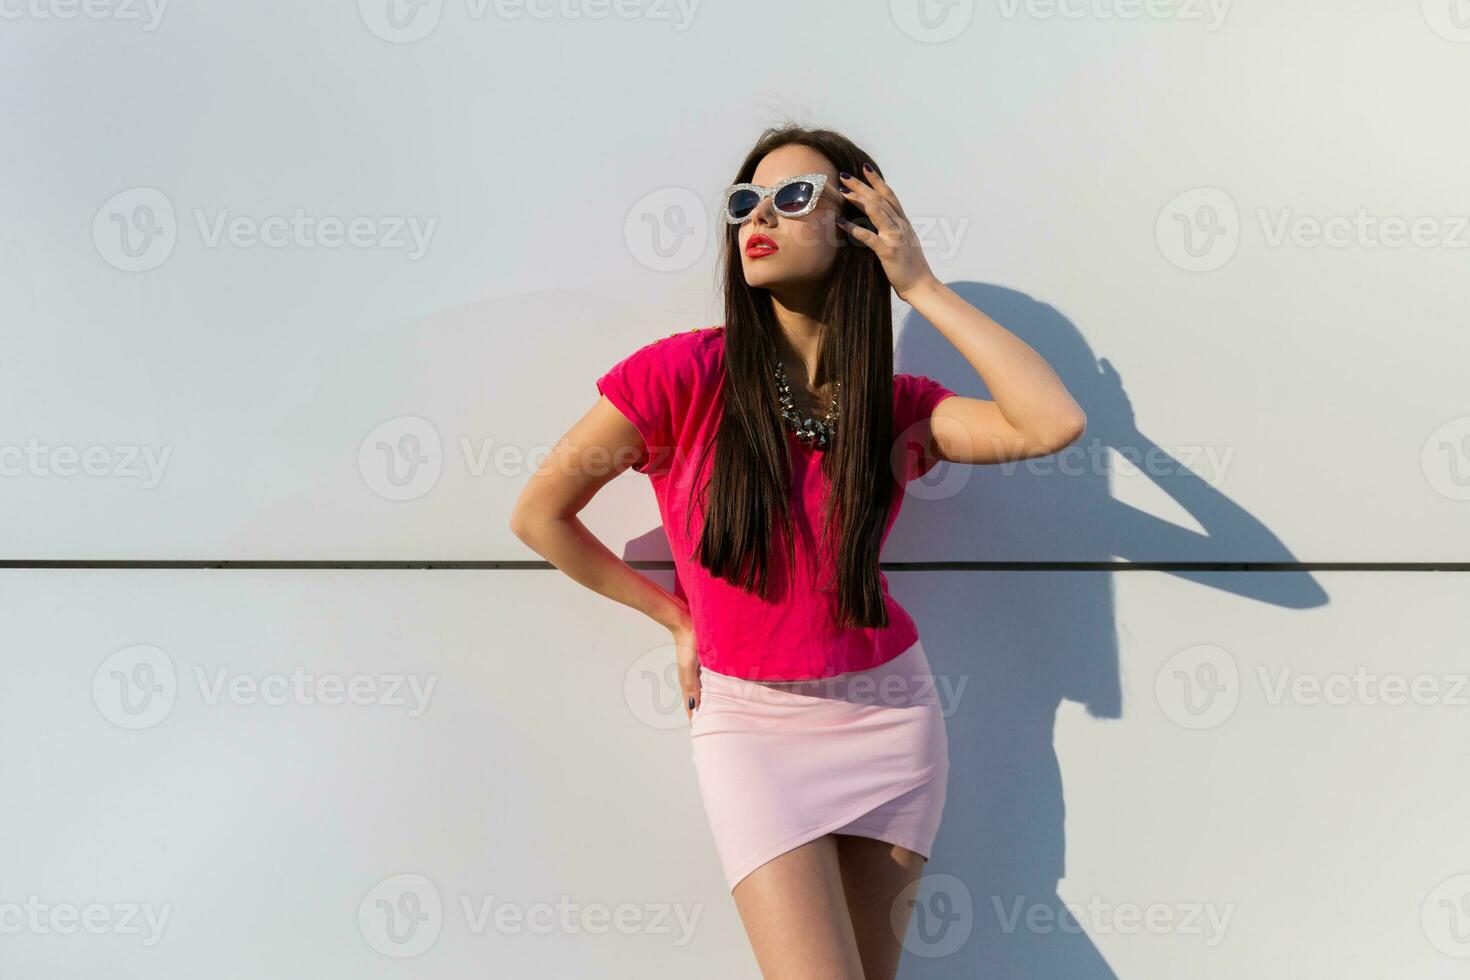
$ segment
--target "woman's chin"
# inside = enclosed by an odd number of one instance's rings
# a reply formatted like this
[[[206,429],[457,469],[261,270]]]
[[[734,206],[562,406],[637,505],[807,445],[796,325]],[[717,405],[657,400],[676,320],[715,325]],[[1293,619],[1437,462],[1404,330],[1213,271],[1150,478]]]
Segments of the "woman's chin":
[[[812,275],[811,270],[804,268],[793,268],[790,264],[780,262],[772,257],[767,257],[754,260],[747,260],[744,264],[745,279],[750,285],[769,286],[794,283],[810,279]]]
[[[773,274],[773,270],[763,267],[760,260],[745,263],[745,278],[748,285],[762,288],[777,284],[781,281],[782,277],[778,274]]]

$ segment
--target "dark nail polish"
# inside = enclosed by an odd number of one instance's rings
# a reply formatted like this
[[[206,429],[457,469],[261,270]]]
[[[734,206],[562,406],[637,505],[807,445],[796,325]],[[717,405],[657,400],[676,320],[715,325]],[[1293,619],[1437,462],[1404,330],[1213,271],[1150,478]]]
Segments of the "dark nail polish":
[[[688,707],[692,710],[695,705],[695,700],[692,696],[688,700]]]
[[[864,171],[870,173],[874,172],[873,168],[868,162],[864,161],[863,166]]]
[[[845,195],[850,194],[851,190],[847,187],[843,185],[839,185],[839,190]]]
[[[851,179],[853,175],[843,171],[839,170],[840,176],[845,179]]]

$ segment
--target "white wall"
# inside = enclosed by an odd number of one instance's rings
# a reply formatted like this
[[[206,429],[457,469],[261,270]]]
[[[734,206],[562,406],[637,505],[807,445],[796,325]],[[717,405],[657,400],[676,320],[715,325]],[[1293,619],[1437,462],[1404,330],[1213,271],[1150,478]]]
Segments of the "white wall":
[[[910,942],[905,977],[1460,977],[1470,955],[1462,573],[1298,569],[1297,563],[1466,562],[1470,509],[1470,407],[1465,398],[1470,37],[1449,5],[1309,1],[1138,9],[1127,3],[687,5],[392,0],[333,3],[0,2],[0,498],[6,514],[0,560],[516,561],[538,558],[508,532],[508,512],[537,457],[596,400],[594,377],[644,341],[720,320],[712,207],[759,129],[788,117],[845,131],[874,154],[922,232],[935,273],[1047,356],[1089,414],[1089,433],[1067,456],[1017,468],[941,466],[908,500],[884,560],[1279,562],[1296,571],[890,571],[951,690],[952,789],[922,908],[974,911]],[[704,822],[659,627],[549,571],[18,569],[0,570],[0,734],[0,976],[223,976],[755,976]],[[392,696],[397,677],[433,681],[422,705],[209,700],[217,674],[265,679],[299,669]],[[668,557],[647,479],[628,473],[583,513],[601,538],[630,559]],[[462,905],[490,898],[526,912],[566,895],[575,912],[634,903],[633,932],[478,926]],[[979,397],[987,391],[935,329],[899,305],[898,365]],[[31,897],[59,909],[146,903],[171,910],[157,943],[112,921],[96,936],[17,916]],[[411,940],[385,939],[383,905],[413,883],[445,904]],[[1084,929],[1004,924],[1012,896],[1070,906]],[[310,230],[279,248],[257,240],[299,209]],[[360,244],[335,245],[328,223],[357,221]]]

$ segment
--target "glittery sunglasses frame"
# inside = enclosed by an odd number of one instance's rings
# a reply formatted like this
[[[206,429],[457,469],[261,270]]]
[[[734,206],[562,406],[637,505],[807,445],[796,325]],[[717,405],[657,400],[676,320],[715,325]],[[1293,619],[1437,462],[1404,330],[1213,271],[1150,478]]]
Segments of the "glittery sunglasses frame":
[[[775,208],[776,213],[784,217],[793,218],[804,216],[814,210],[821,198],[829,178],[827,174],[819,172],[795,175],[784,179],[768,187],[748,182],[734,183],[724,190],[721,202],[721,213],[728,224],[740,224],[750,219],[761,201],[774,195],[787,186],[799,182],[807,182],[813,185],[813,192],[806,204],[796,211],[783,211],[779,207]],[[734,217],[730,210],[730,201],[734,194],[742,190],[749,190],[759,195],[756,204],[742,217]]]

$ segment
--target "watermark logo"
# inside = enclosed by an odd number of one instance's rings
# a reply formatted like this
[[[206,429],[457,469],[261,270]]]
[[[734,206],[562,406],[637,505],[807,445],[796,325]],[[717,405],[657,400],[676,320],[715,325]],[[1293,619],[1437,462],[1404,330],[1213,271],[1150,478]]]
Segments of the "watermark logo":
[[[202,704],[208,707],[229,706],[371,706],[405,708],[411,720],[425,715],[440,677],[436,674],[421,675],[397,673],[342,675],[308,671],[298,664],[288,672],[268,672],[257,675],[235,672],[224,666],[217,666],[211,671],[197,664],[192,668]],[[119,727],[136,731],[161,724],[171,714],[181,691],[178,671],[167,653],[155,645],[139,644],[116,651],[99,666],[92,680],[93,702],[102,716]]]
[[[964,31],[972,21],[975,11],[974,0],[890,0],[890,16],[901,31],[911,38],[924,43],[941,43],[952,39]]]
[[[1435,215],[1375,214],[1360,206],[1351,213],[1320,215],[1302,213],[1290,207],[1272,209],[1257,207],[1253,211],[1259,228],[1259,244],[1265,248],[1332,249],[1470,249],[1470,216],[1459,214]],[[1167,261],[1186,271],[1214,271],[1229,261],[1238,249],[1244,230],[1240,213],[1233,199],[1219,188],[1197,188],[1178,195],[1163,208],[1156,222],[1156,241]]]
[[[1435,429],[1424,442],[1421,453],[1421,469],[1431,487],[1445,498],[1458,501],[1470,500],[1470,416],[1460,416],[1446,421]]]
[[[1455,43],[1470,43],[1470,3],[1465,0],[1421,0],[1421,9],[1426,22],[1432,31],[1440,37]]]
[[[706,207],[694,191],[680,187],[668,187],[656,190],[639,199],[627,212],[624,222],[624,241],[629,252],[641,265],[655,272],[671,272],[684,270],[695,264],[703,255],[709,238],[710,216]]]
[[[284,214],[257,215],[238,213],[229,208],[195,208],[189,210],[202,247],[209,249],[228,247],[236,249],[314,249],[403,250],[409,261],[418,261],[427,253],[439,218],[392,214],[339,216],[311,214],[301,207]],[[182,231],[172,201],[162,191],[151,187],[137,187],[122,191],[105,201],[93,217],[92,238],[99,255],[112,266],[126,272],[144,272],[160,267],[172,254]]]
[[[1210,271],[1220,268],[1233,257],[1240,243],[1241,231],[1239,212],[1232,198],[1220,188],[1201,187],[1182,192],[1170,200],[1160,212],[1156,220],[1155,232],[1157,245],[1166,259],[1176,266],[1187,271]]]
[[[685,947],[691,942],[705,905],[662,902],[649,903],[585,901],[564,893],[549,901],[510,901],[496,895],[463,893],[445,900],[429,877],[415,873],[401,873],[382,879],[369,890],[358,906],[359,931],[370,947],[384,956],[399,959],[418,957],[433,946],[450,923],[456,904],[463,919],[463,928],[469,936],[499,935],[644,935],[672,937],[675,947]]]
[[[702,902],[687,906],[681,903],[655,902],[648,903],[620,902],[614,905],[598,901],[582,901],[563,893],[556,901],[508,902],[489,895],[480,896],[460,895],[460,903],[469,933],[476,936],[483,935],[492,928],[497,935],[584,935],[604,935],[608,934],[672,936],[675,948],[687,946],[692,939],[704,907]]]
[[[1218,727],[1232,716],[1240,700],[1241,688],[1238,666],[1233,656],[1221,646],[1202,644],[1178,651],[1163,664],[1155,678],[1155,697],[1163,712],[1172,721],[1185,729],[1200,730]]]
[[[359,446],[358,459],[359,472],[367,486],[375,493],[389,500],[404,501],[419,498],[430,492],[438,482],[443,468],[443,453],[439,434],[432,422],[417,416],[401,416],[383,422],[366,435]]]
[[[432,881],[420,874],[406,873],[384,878],[366,893],[359,904],[358,919],[360,933],[371,948],[383,955],[394,958],[412,958],[429,950],[438,939],[443,927],[443,909],[439,891]]]
[[[684,727],[689,720],[682,702],[682,689],[678,677],[677,648],[671,643],[653,648],[640,656],[629,665],[624,677],[624,698],[629,709],[640,722],[654,729],[667,730]]]
[[[401,44],[415,42],[427,36],[437,27],[443,13],[443,0],[358,0],[359,14],[364,24],[374,35],[388,42]]]
[[[976,923],[973,896],[964,881],[950,874],[926,874],[907,885],[890,906],[890,924],[897,933],[907,917],[908,924],[901,941],[905,949],[920,957],[937,958],[955,954],[968,940]]]
[[[483,22],[492,16],[497,21],[600,21],[612,17],[624,20],[668,21],[676,33],[688,30],[692,23],[699,0],[592,0],[588,2],[567,2],[563,0],[463,0],[463,16],[472,23]],[[368,30],[382,40],[397,44],[406,44],[422,40],[438,28],[444,13],[444,0],[358,0],[359,15]]]
[[[574,448],[563,443],[522,445],[487,437],[451,433],[442,437],[435,425],[423,417],[408,414],[381,422],[361,440],[358,449],[359,476],[372,492],[391,500],[413,500],[431,493],[447,467],[474,479],[519,478],[548,468],[562,473],[606,475],[628,466],[640,455],[636,446],[607,450],[598,447]],[[676,446],[655,447],[654,459],[664,465],[679,452]],[[0,445],[0,475],[4,475],[6,446]]]
[[[912,423],[896,434],[890,457],[892,471],[903,487],[904,493],[921,500],[933,501],[955,497],[967,486],[978,466],[947,466],[944,460],[933,461],[928,470],[923,470],[923,437],[934,433],[938,426],[948,424],[942,419],[935,420],[931,417]],[[966,434],[961,427],[955,426],[951,435],[956,438],[963,438]]]
[[[178,237],[178,227],[172,202],[161,190],[149,187],[135,187],[120,192],[107,200],[95,214],[92,227],[93,242],[102,258],[114,267],[126,272],[148,271],[162,265],[172,253]]]
[[[1470,958],[1470,874],[1460,874],[1440,882],[1427,896],[1421,908],[1421,924],[1425,935],[1436,950],[1448,956],[1461,959]]]
[[[138,644],[121,649],[108,656],[93,674],[93,702],[104,718],[121,728],[135,730],[150,728],[162,722],[172,711],[178,692],[177,672],[171,659],[161,648],[147,644]]]
[[[1155,696],[1165,715],[1181,727],[1196,730],[1218,727],[1230,718],[1247,692],[1255,703],[1267,708],[1372,707],[1470,707],[1470,674],[1462,672],[1429,673],[1381,672],[1359,663],[1351,669],[1317,673],[1299,671],[1290,664],[1256,665],[1252,674],[1258,687],[1247,687],[1247,676],[1241,675],[1234,657],[1220,646],[1205,644],[1179,651],[1164,664],[1155,678]]]
[[[1054,902],[1028,901],[1025,895],[1014,895],[1007,904],[999,894],[991,897],[1002,932],[1009,935],[1019,932],[1036,935],[1059,933],[1096,935],[1138,935],[1201,936],[1206,947],[1215,947],[1222,943],[1235,910],[1233,902],[1223,905],[1207,902],[1170,903],[1156,902],[1145,905],[1132,902],[1111,902],[1094,895],[1086,903],[1062,902],[1059,909]]]

